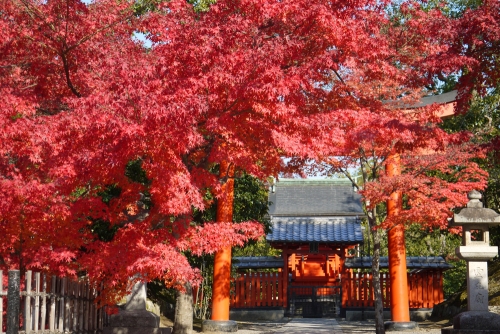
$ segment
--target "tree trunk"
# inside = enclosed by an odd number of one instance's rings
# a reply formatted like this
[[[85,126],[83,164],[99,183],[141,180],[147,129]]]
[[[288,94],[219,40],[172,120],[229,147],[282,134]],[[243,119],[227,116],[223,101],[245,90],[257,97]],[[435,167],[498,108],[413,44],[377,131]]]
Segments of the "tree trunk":
[[[369,224],[370,230],[373,236],[373,247],[372,268],[373,282],[374,294],[375,316],[375,325],[377,334],[385,334],[384,320],[383,315],[383,302],[381,285],[380,280],[380,251],[381,247],[380,242],[380,231],[377,229],[375,229],[376,223],[374,218],[369,218]]]
[[[177,297],[175,311],[175,317],[174,321],[173,334],[192,334],[193,328],[193,303],[192,288],[189,282],[184,284],[185,291],[177,291]]]

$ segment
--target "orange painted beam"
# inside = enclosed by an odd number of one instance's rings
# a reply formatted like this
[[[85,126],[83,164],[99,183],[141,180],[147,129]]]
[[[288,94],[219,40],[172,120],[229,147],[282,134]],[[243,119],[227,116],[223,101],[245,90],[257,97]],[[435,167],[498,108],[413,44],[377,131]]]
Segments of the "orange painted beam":
[[[389,268],[390,280],[390,291],[391,301],[390,305],[392,321],[397,322],[410,322],[407,272],[405,242],[403,225],[396,225],[388,231]],[[388,217],[397,216],[400,212],[402,205],[402,193],[397,191],[391,194],[390,198],[387,202],[387,213]],[[400,158],[398,154],[394,154],[389,157],[386,169],[387,176],[396,176],[401,174]]]
[[[231,246],[221,250],[215,254],[214,264],[212,306],[212,313],[211,320],[225,321],[229,320],[230,292],[231,256]],[[222,187],[221,197],[218,199],[216,219],[217,222],[232,222],[233,218],[234,182],[234,165],[224,161],[220,165],[220,179],[225,181]]]

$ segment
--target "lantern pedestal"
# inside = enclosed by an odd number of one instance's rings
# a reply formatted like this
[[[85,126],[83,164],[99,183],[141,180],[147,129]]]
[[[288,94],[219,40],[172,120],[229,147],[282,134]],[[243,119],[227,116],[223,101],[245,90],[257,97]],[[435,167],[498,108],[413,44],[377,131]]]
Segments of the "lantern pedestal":
[[[466,311],[455,316],[453,320],[453,328],[446,328],[441,330],[441,334],[500,334],[500,315],[485,311]]]

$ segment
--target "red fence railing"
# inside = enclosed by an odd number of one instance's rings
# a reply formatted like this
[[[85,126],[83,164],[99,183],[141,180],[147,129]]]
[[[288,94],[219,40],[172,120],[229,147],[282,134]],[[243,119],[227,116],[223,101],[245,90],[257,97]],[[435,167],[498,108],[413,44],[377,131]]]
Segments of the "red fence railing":
[[[440,271],[420,271],[420,272],[408,274],[408,288],[410,308],[430,308],[444,300],[442,274]],[[342,277],[343,301],[343,307],[374,307],[373,278],[371,273],[355,273],[349,272]],[[390,307],[390,282],[388,274],[382,273],[381,278],[382,297],[384,307]]]
[[[243,274],[233,280],[231,292],[231,308],[288,307],[285,302],[286,292],[283,286],[283,273],[256,273]],[[442,271],[422,271],[408,274],[409,308],[430,308],[444,300]],[[374,307],[373,278],[372,273],[357,273],[349,271],[341,276],[342,295],[342,307]],[[390,307],[390,280],[388,274],[381,273],[382,298],[384,307]]]
[[[242,275],[233,280],[233,284],[230,302],[232,308],[277,307],[284,307],[283,288],[283,276],[281,272],[275,273],[258,273],[250,273]]]

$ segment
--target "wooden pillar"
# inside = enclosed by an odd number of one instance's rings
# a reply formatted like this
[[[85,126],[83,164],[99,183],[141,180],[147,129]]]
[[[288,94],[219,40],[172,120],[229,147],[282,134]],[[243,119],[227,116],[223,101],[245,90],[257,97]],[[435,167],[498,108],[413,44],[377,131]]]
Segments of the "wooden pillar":
[[[212,301],[212,313],[211,320],[224,321],[229,320],[230,290],[231,256],[231,246],[221,250],[215,254],[214,265],[213,290]],[[220,178],[223,182],[221,196],[218,200],[216,218],[216,222],[232,222],[233,218],[234,182],[234,165],[224,161],[220,165]]]
[[[288,309],[288,288],[289,268],[289,257],[288,248],[286,245],[285,248],[282,253],[283,261],[283,273],[282,277],[283,283],[282,285],[283,307]]]
[[[403,224],[397,224],[388,231],[389,266],[390,280],[390,290],[391,302],[390,307],[393,322],[410,322],[409,307],[408,288],[404,228]],[[402,196],[401,192],[397,191],[391,194],[390,198],[387,202],[387,213],[388,217],[393,217],[399,215],[402,205]],[[400,158],[398,154],[394,154],[389,157],[386,168],[387,176],[396,176],[401,174]]]

